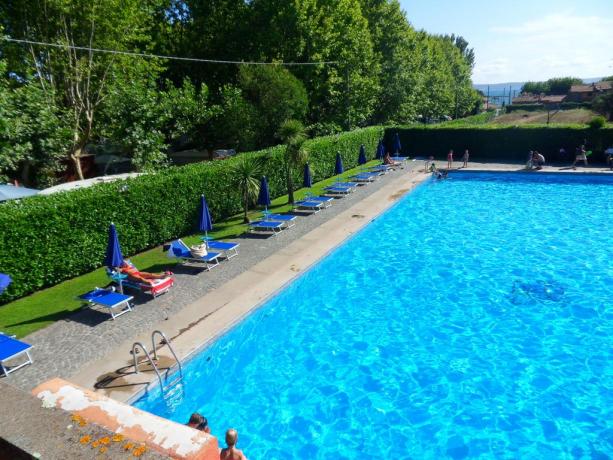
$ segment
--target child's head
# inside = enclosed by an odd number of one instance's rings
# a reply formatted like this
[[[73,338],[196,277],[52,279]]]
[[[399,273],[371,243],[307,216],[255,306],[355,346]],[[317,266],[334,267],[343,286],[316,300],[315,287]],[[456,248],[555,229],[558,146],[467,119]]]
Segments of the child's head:
[[[236,445],[238,438],[238,434],[236,430],[232,428],[231,428],[227,430],[225,437],[226,443],[229,448],[233,447]]]

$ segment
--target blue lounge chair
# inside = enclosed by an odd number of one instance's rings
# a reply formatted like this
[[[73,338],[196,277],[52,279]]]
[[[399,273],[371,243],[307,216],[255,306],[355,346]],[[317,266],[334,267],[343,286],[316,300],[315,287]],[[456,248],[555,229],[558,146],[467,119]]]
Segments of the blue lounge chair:
[[[371,172],[363,172],[350,177],[357,182],[367,183],[372,182],[373,182],[378,178],[380,174],[379,173]]]
[[[250,230],[252,232],[258,232],[267,231],[272,232],[272,236],[274,236],[282,231],[285,224],[284,222],[276,221],[270,221],[264,220],[262,221],[253,222],[249,224]]]
[[[78,298],[87,302],[91,306],[98,305],[107,309],[110,313],[112,317],[112,320],[132,310],[130,302],[133,300],[133,296],[130,296],[115,292],[113,290],[97,288],[78,297]],[[115,313],[116,309],[120,309],[118,313]]]
[[[211,240],[205,237],[200,238],[206,243],[207,249],[211,249],[220,252],[225,259],[228,260],[238,255],[238,251],[239,243],[231,242],[226,242]]]
[[[339,195],[346,195],[353,192],[354,188],[353,187],[335,186],[329,186],[331,187],[326,187],[325,189],[328,194]]]
[[[394,169],[388,165],[377,165],[370,167],[371,172],[372,171],[378,173],[381,175],[385,174],[391,170]]]
[[[322,204],[322,208],[327,208],[331,206],[334,201],[334,198],[326,196],[307,196],[304,201],[312,201],[319,202]]]
[[[209,252],[203,256],[197,256],[191,253],[190,249],[180,238],[171,242],[168,252],[169,257],[180,259],[183,263],[190,264],[196,264],[200,267],[203,267],[209,270],[219,265],[219,258],[222,254],[218,252]]]
[[[334,186],[340,186],[345,187],[356,188],[360,184],[356,182],[337,182],[332,185]]]
[[[29,352],[32,347],[31,345],[4,334],[0,332],[0,367],[4,375],[7,376],[11,373],[33,362]],[[27,361],[11,367],[8,367],[4,362],[18,357],[24,354],[27,356]]]
[[[295,225],[296,216],[292,215],[282,214],[277,214],[265,213],[263,218],[267,221],[276,221],[285,223],[285,228],[289,228]]]
[[[313,213],[317,213],[322,209],[326,207],[322,201],[315,200],[307,199],[295,203],[295,207],[299,210],[304,211],[308,211]],[[332,198],[329,199],[332,200]]]

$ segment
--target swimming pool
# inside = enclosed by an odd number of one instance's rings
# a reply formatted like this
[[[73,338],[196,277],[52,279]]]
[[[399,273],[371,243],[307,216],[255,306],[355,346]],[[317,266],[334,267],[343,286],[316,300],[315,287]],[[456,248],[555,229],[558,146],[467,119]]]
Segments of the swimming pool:
[[[183,424],[195,410],[208,417],[214,434],[221,438],[229,426],[239,429],[239,445],[251,459],[406,458],[606,458],[613,453],[613,270],[611,262],[612,177],[571,175],[462,173],[445,180],[422,185],[204,351],[185,364],[185,396],[180,403],[168,408],[156,389],[134,405]]]

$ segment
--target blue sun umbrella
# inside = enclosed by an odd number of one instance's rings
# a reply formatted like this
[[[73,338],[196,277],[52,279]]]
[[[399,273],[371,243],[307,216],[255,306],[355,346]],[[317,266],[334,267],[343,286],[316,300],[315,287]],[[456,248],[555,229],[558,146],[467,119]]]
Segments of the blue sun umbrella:
[[[205,233],[205,240],[208,240],[208,231],[213,231],[213,224],[207,202],[204,195],[201,195],[201,202],[199,218],[198,225],[199,225],[198,230]]]
[[[383,141],[384,140],[380,140],[377,147],[376,155],[376,159],[381,160],[384,158],[385,154],[385,147]]]
[[[112,222],[109,228],[109,234],[105,260],[104,262],[107,267],[111,268],[120,267],[123,262],[123,258],[115,226]]]
[[[365,148],[363,144],[360,146],[360,150],[358,159],[358,163],[359,165],[363,165],[367,163]]]
[[[260,188],[258,198],[258,204],[265,207],[265,213],[268,213],[267,208],[271,203],[268,184],[267,180],[264,175],[261,179]]]
[[[336,158],[335,170],[335,174],[338,176],[344,172],[343,162],[341,157],[340,152],[338,152]],[[337,177],[337,182],[339,179],[339,177]]]
[[[12,280],[10,276],[6,274],[0,273],[0,294],[2,294],[10,284],[11,284]]]
[[[5,201],[24,198],[38,194],[39,190],[23,187],[15,186],[8,184],[0,184],[0,202]]]
[[[309,188],[313,187],[312,186],[312,177],[310,167],[308,163],[306,163],[304,168],[303,179],[303,186]]]
[[[393,151],[394,151],[396,156],[400,156],[399,155],[401,151],[401,145],[399,135],[396,131],[396,133],[393,140]]]

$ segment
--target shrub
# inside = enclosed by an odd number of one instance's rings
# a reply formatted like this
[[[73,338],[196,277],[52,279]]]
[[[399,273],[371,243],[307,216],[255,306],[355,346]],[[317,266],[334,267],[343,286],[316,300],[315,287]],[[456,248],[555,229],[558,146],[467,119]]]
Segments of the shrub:
[[[602,116],[597,116],[593,118],[588,122],[588,126],[592,129],[598,129],[603,128],[606,124],[606,119]]]
[[[598,160],[598,153],[613,143],[613,128],[604,128],[597,130],[591,130],[584,125],[553,126],[541,125],[512,126],[498,125],[485,125],[470,127],[448,127],[443,124],[425,127],[415,126],[403,128],[388,128],[385,135],[386,145],[391,145],[392,137],[397,130],[399,132],[404,153],[413,156],[433,156],[444,159],[449,149],[459,152],[470,149],[471,160],[486,161],[523,162],[528,151],[535,149],[545,154],[548,161],[568,161],[568,158],[559,158],[559,151],[562,146],[567,152],[572,152],[587,139],[588,147],[595,152],[593,159]]]
[[[13,283],[1,298],[6,301],[20,297],[42,288],[88,272],[102,265],[107,242],[108,225],[112,222],[116,223],[124,255],[128,256],[195,231],[200,195],[205,193],[214,221],[241,212],[241,198],[239,190],[232,186],[232,165],[238,158],[223,161],[206,162],[179,167],[170,167],[158,173],[148,174],[134,178],[46,196],[37,196],[17,201],[0,204],[0,271],[11,275]],[[306,141],[303,147],[310,152],[309,161],[313,169],[314,181],[333,176],[336,152],[340,151],[347,168],[356,167],[360,143],[364,144],[370,157],[374,157],[376,146],[384,128],[372,127]],[[268,177],[271,197],[283,196],[287,191],[282,159],[285,147],[277,146],[262,151],[240,154],[262,157],[264,173]],[[294,183],[302,184],[301,171],[296,168]]]

